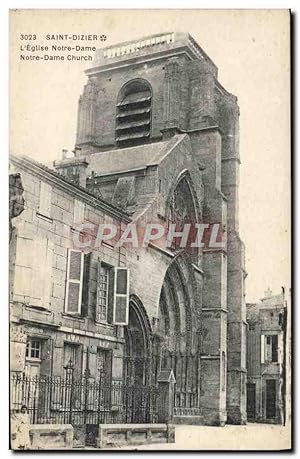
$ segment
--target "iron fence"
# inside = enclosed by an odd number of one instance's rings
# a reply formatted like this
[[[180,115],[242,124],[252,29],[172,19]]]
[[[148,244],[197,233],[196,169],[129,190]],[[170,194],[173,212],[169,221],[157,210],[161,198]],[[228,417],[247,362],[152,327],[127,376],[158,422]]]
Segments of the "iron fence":
[[[175,376],[176,382],[174,400],[174,415],[192,415],[200,413],[200,356],[199,352],[192,355],[191,353],[177,353],[166,350],[160,352],[157,348],[152,358],[153,379],[156,381],[159,374],[162,368],[169,368],[173,370]]]
[[[10,391],[11,409],[12,414],[20,411],[23,404],[27,407],[31,423],[35,424],[46,423],[61,424],[68,423],[74,425],[96,425],[106,423],[153,423],[160,422],[160,415],[163,411],[157,387],[137,384],[126,384],[121,381],[112,381],[108,382],[102,377],[97,381],[91,377],[87,371],[83,378],[76,378],[73,371],[68,371],[66,378],[45,376],[30,377],[23,374],[12,374]]]

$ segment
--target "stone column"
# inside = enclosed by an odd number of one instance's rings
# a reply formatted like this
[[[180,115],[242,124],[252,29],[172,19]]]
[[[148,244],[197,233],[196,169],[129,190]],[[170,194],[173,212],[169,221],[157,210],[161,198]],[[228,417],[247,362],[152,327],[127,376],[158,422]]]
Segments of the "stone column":
[[[94,138],[95,118],[96,104],[97,88],[95,82],[95,78],[91,77],[88,81],[84,88],[83,94],[80,96],[79,101],[78,109],[77,128],[76,145],[84,144],[88,143],[92,143]]]
[[[245,247],[239,235],[239,167],[240,163],[239,154],[239,108],[235,96],[226,94],[219,103],[220,117],[220,127],[222,131],[222,176],[221,185],[222,193],[227,197],[227,249],[228,257],[227,280],[227,306],[228,310],[227,335],[227,422],[234,424],[246,424],[246,381],[247,377],[246,364],[246,329],[247,331],[245,300],[245,279],[247,274],[245,270]]]
[[[201,378],[200,401],[201,412],[205,425],[224,425],[227,419],[226,406],[226,385],[225,381],[227,356],[227,295],[227,254],[226,247],[215,248],[208,246],[203,248],[202,267],[204,274],[202,294],[202,309],[201,370]],[[221,135],[216,128],[191,135],[191,140],[196,159],[204,168],[202,173],[204,189],[203,216],[203,221],[207,224],[219,223],[225,232],[222,242],[226,242],[227,202],[220,190],[221,158],[222,148]]]

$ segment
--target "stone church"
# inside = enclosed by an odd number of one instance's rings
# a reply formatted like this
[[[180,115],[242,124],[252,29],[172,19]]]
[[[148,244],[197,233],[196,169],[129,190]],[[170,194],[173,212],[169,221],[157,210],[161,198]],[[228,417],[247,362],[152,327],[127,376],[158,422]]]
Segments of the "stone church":
[[[177,216],[198,222],[219,222],[224,226],[227,237],[227,250],[216,251],[207,249],[191,255],[179,250],[164,251],[151,247],[127,251],[128,263],[131,270],[131,293],[139,299],[130,309],[128,344],[134,354],[152,357],[152,374],[143,377],[154,377],[158,366],[173,368],[176,379],[175,413],[184,423],[187,416],[202,416],[205,423],[246,422],[246,351],[246,323],[244,293],[244,246],[238,234],[239,150],[239,109],[236,97],[226,91],[218,81],[218,68],[188,33],[168,33],[97,50],[93,67],[85,71],[88,79],[79,101],[75,158],[56,162],[56,169],[65,175],[75,164],[79,174],[86,178],[86,187],[129,213],[133,221],[141,225],[154,221],[173,222],[174,208]]]
[[[118,219],[120,223],[129,221],[141,228],[157,222],[167,228],[174,222],[180,230],[184,224],[221,224],[227,246],[221,248],[199,247],[186,251],[177,240],[170,248],[151,242],[145,247],[110,248],[108,242],[103,249],[114,252],[114,264],[127,267],[130,277],[127,317],[118,321],[100,308],[109,288],[110,275],[104,264],[98,271],[97,321],[111,323],[111,328],[103,326],[103,341],[115,333],[119,343],[119,358],[112,361],[113,372],[119,371],[124,380],[144,384],[154,384],[162,369],[173,369],[176,381],[174,411],[176,423],[223,425],[227,423],[242,424],[246,422],[246,334],[244,245],[239,236],[238,196],[239,192],[239,109],[236,97],[225,90],[218,81],[218,68],[190,35],[185,33],[164,33],[97,50],[92,68],[86,70],[87,82],[79,99],[76,145],[71,157],[64,152],[63,158],[54,162],[55,172],[43,170],[52,182],[62,180],[72,188],[88,204],[101,200],[104,211]],[[126,308],[120,299],[120,317]],[[24,166],[17,159],[18,173]],[[54,330],[58,337],[60,324]],[[90,210],[89,221],[94,221]]]

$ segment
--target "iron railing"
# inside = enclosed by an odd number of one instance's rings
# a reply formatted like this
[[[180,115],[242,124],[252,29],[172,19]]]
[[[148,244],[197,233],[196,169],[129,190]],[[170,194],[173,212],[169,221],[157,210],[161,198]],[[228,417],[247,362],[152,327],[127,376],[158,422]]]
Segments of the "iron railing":
[[[177,354],[174,352],[165,351],[160,354],[158,352],[152,356],[153,380],[157,380],[161,368],[169,368],[173,370],[175,376],[176,382],[174,400],[174,415],[189,415],[198,414],[200,411],[200,357],[199,353],[193,354],[185,353]]]
[[[11,374],[11,381],[10,395],[11,403],[11,413],[18,413],[25,404],[30,416],[30,422],[34,424],[44,423],[82,425],[94,425],[106,423],[151,423],[160,422],[159,418],[163,408],[158,397],[159,393],[157,386],[148,386],[137,384],[126,384],[121,381],[104,381],[104,377],[96,381],[86,372],[83,378],[76,378],[73,371],[69,371],[66,378],[45,376],[30,377],[23,374]]]

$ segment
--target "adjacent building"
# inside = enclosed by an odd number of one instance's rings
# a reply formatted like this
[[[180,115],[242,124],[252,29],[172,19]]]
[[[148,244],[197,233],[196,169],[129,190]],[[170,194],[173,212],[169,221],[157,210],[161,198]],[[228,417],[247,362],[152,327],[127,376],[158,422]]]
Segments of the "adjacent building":
[[[247,304],[247,320],[248,324],[247,345],[247,415],[249,421],[254,421],[274,423],[285,423],[286,401],[286,375],[287,363],[286,359],[287,349],[287,312],[286,301],[284,290],[281,294],[275,295],[268,289],[265,294],[260,303],[251,303]]]
[[[239,148],[239,110],[236,97],[225,90],[218,80],[217,67],[188,33],[165,33],[97,50],[93,67],[85,71],[88,79],[79,100],[76,146],[72,155],[65,151],[52,170],[27,158],[12,157],[16,172],[20,175],[24,190],[25,210],[13,220],[11,251],[11,369],[29,374],[64,375],[71,360],[77,379],[88,369],[91,378],[97,379],[97,372],[105,373],[110,380],[141,385],[154,385],[163,369],[173,370],[176,381],[174,408],[175,422],[222,425],[228,422],[239,424],[246,423],[246,328],[244,246],[239,236],[238,218]],[[168,229],[175,224],[178,232],[186,224],[219,224],[228,243],[220,248],[198,247],[194,250],[184,250],[178,242],[167,248],[153,242],[144,247],[118,246],[115,240],[103,241],[100,247],[87,247],[81,251],[72,246],[72,235],[80,223],[91,223],[97,227],[104,223],[116,225],[122,234],[129,223],[143,230],[148,223],[164,225]]]
[[[91,377],[97,378],[99,371],[105,369],[108,378],[122,380],[122,365],[118,362],[124,353],[124,342],[123,329],[111,323],[109,315],[112,310],[115,293],[112,288],[109,292],[109,279],[127,271],[125,257],[122,248],[117,250],[110,245],[103,243],[98,252],[84,252],[77,249],[73,242],[76,226],[83,221],[101,222],[108,221],[120,225],[127,220],[128,216],[102,200],[91,195],[86,189],[65,180],[52,170],[27,158],[11,157],[11,161],[22,180],[24,207],[22,214],[13,219],[10,249],[10,297],[11,343],[11,371],[23,372],[30,377],[44,375],[65,376],[67,364],[71,361],[78,376],[82,375],[85,369],[90,369]]]

